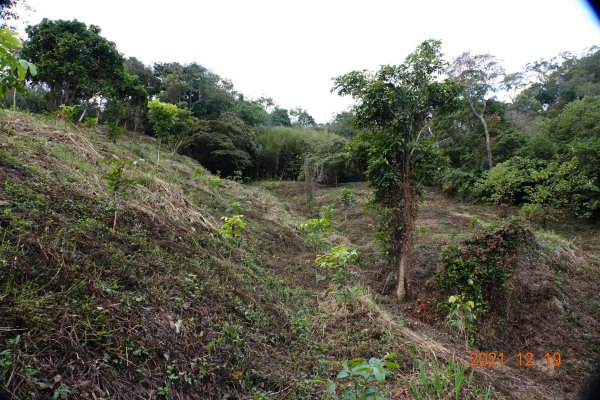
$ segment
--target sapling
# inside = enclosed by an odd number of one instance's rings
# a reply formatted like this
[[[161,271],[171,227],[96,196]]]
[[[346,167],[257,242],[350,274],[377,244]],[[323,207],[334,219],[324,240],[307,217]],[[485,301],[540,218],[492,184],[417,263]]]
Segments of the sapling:
[[[127,196],[127,191],[130,186],[136,183],[135,179],[130,179],[123,176],[125,168],[128,165],[134,164],[133,160],[125,159],[105,158],[100,161],[111,167],[101,178],[104,179],[108,182],[108,191],[112,193],[113,197],[113,225],[112,229],[116,230],[119,199]]]
[[[475,303],[471,300],[467,300],[463,295],[453,295],[449,297],[448,302],[450,305],[450,310],[447,316],[448,324],[459,332],[464,335],[466,348],[468,349],[469,341],[469,332],[473,327],[476,319],[475,310]]]
[[[311,383],[322,383],[326,384],[327,395],[326,399],[369,400],[389,400],[382,395],[385,385],[385,380],[390,375],[390,370],[399,368],[398,364],[392,360],[397,358],[397,353],[390,353],[381,359],[373,357],[368,360],[359,358],[348,361],[339,362],[335,361],[328,363],[341,366],[341,370],[336,376],[335,380],[319,377],[307,381]]]
[[[223,216],[221,219],[223,223],[219,229],[221,235],[224,239],[237,246],[239,246],[241,239],[241,231],[247,226],[243,219],[244,215],[234,215],[230,217]]]
[[[346,188],[343,188],[341,192],[341,201],[344,211],[344,219],[346,222],[347,218],[347,214],[348,210],[355,202],[354,193],[350,190]]]

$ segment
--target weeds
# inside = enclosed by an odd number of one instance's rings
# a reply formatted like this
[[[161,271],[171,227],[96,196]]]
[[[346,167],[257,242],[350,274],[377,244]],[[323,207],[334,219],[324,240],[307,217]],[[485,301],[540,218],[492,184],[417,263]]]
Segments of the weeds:
[[[489,399],[494,390],[492,386],[487,386],[485,390],[481,390],[473,383],[474,377],[474,370],[469,374],[466,373],[466,364],[449,359],[445,366],[440,367],[435,363],[428,363],[428,370],[424,361],[420,360],[416,360],[416,376],[408,384],[411,395],[414,400],[437,399],[447,399],[452,397],[456,400],[467,399],[481,399],[485,400]]]
[[[373,357],[368,360],[358,358],[348,361],[338,362],[334,361],[328,363],[341,368],[334,380],[321,377],[317,377],[308,381],[312,383],[324,383],[326,386],[327,399],[368,400],[388,400],[383,395],[386,379],[390,373],[390,370],[399,368],[398,364],[390,360],[397,359],[397,353],[390,353],[381,359]]]

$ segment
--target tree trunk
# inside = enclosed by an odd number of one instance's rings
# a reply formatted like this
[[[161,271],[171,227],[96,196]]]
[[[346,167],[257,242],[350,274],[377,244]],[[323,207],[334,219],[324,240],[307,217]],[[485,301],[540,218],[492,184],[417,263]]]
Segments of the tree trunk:
[[[493,166],[493,161],[491,147],[491,140],[488,126],[483,115],[477,115],[481,122],[483,126],[485,135],[486,143],[487,159],[490,170]]]
[[[410,263],[410,259],[413,251],[415,223],[417,214],[417,204],[416,187],[410,179],[402,184],[402,188],[404,205],[401,216],[402,226],[402,230],[399,236],[399,240],[398,247],[400,251],[400,255],[398,263],[398,283],[396,293],[399,301],[404,301],[408,288],[408,282]]]
[[[13,90],[13,111],[16,111],[16,93],[17,91],[15,87]]]
[[[80,124],[83,121],[87,112],[87,104],[84,108],[84,109],[78,121]]]

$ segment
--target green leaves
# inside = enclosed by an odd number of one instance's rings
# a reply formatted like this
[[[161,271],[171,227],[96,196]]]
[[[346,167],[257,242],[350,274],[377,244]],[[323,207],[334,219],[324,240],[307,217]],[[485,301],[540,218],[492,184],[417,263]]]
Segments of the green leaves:
[[[324,248],[326,243],[324,239],[333,231],[332,221],[331,220],[333,216],[334,210],[333,206],[329,205],[321,207],[318,212],[318,217],[309,219],[305,223],[301,223],[299,226],[307,235],[306,240],[318,248]]]
[[[234,215],[230,217],[223,216],[221,219],[223,222],[219,229],[221,236],[225,239],[237,243],[239,242],[241,235],[241,231],[246,227],[246,223],[243,220],[244,215]]]
[[[342,369],[338,372],[335,378],[336,382],[330,379],[319,377],[310,380],[307,382],[320,383],[325,383],[328,395],[331,399],[362,400],[388,400],[382,394],[385,387],[385,381],[391,370],[399,368],[398,364],[391,360],[397,359],[397,353],[389,353],[381,359],[373,357],[368,360],[359,357],[349,361],[338,362],[334,361],[329,364],[341,366]]]
[[[37,69],[35,65],[25,60],[17,58],[15,54],[21,47],[21,43],[14,33],[8,29],[0,29],[0,97],[8,90],[14,88],[21,88],[22,80],[23,82],[28,71],[33,76],[37,75]]]
[[[117,50],[114,43],[110,42],[99,35],[100,30],[93,26],[88,27],[83,23],[75,20],[71,21],[60,20],[52,21],[44,18],[39,24],[26,28],[29,38],[23,49],[23,57],[35,63],[39,69],[39,73],[34,80],[44,82],[49,88],[57,103],[70,105],[78,102],[87,100],[97,95],[110,97],[125,80],[124,60]],[[28,66],[32,75],[37,71]]]
[[[133,164],[133,161],[128,159],[123,159],[105,158],[100,161],[112,167],[101,177],[108,182],[108,187],[109,191],[123,195],[128,187],[137,182],[133,179],[124,178],[123,175],[126,166]]]

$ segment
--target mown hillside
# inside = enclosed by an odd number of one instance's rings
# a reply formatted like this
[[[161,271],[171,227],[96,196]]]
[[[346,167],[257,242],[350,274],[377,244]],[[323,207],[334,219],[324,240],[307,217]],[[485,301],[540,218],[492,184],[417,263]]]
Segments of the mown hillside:
[[[600,282],[598,256],[599,230],[581,225],[562,226],[557,234],[518,225],[522,243],[501,253],[504,281],[499,281],[496,294],[503,293],[505,303],[493,303],[485,290],[482,299],[493,306],[475,332],[475,342],[468,350],[461,337],[449,329],[438,307],[453,290],[434,284],[448,266],[440,261],[443,247],[454,242],[457,257],[474,252],[485,257],[489,238],[514,239],[499,221],[503,210],[451,201],[429,191],[420,203],[412,294],[416,298],[400,307],[391,292],[394,278],[373,238],[373,216],[363,208],[370,192],[364,184],[347,185],[358,198],[343,217],[339,188],[317,189],[313,206],[334,204],[334,231],[328,241],[358,250],[351,296],[337,296],[328,280],[316,281],[315,256],[321,251],[305,241],[299,225],[313,214],[305,201],[302,184],[293,181],[244,184],[212,175],[194,160],[159,149],[157,140],[130,132],[113,144],[104,127],[85,128],[48,117],[4,111],[0,115],[0,380],[4,397],[19,399],[325,399],[325,385],[306,381],[319,375],[338,382],[338,395],[346,381],[336,377],[340,367],[323,361],[380,358],[395,351],[399,368],[391,370],[382,393],[391,399],[449,397],[457,391],[459,398],[578,398],[600,355],[598,324],[600,309],[595,290]],[[543,352],[562,352],[563,364],[556,368],[476,368],[467,370],[464,384],[460,386],[457,366],[469,362],[472,348],[483,351],[534,352],[541,362]],[[223,234],[223,217],[244,216],[240,236]],[[437,370],[442,371],[439,386],[434,385]]]

